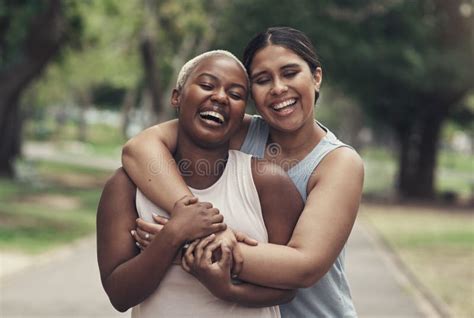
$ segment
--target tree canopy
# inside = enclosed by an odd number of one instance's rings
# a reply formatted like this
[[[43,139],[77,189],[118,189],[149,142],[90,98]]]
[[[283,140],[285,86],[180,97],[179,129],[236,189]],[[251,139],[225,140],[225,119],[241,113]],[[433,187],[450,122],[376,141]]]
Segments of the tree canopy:
[[[18,100],[30,83],[49,65],[46,73],[34,88],[36,105],[46,105],[70,102],[79,105],[97,103],[128,109],[135,104],[148,104],[158,118],[165,119],[169,96],[178,69],[190,57],[211,48],[225,48],[240,56],[249,38],[270,26],[281,25],[292,26],[305,32],[312,40],[322,60],[325,83],[329,83],[332,91],[339,91],[350,104],[357,104],[371,126],[392,131],[398,140],[399,164],[398,189],[402,195],[410,197],[433,197],[436,161],[441,129],[447,120],[454,120],[465,125],[473,121],[472,97],[474,93],[474,6],[469,0],[301,0],[297,1],[247,0],[146,0],[124,1],[113,0],[93,1],[26,1],[0,0],[0,124],[1,146],[0,171],[11,171],[11,161],[18,152],[20,123]]]

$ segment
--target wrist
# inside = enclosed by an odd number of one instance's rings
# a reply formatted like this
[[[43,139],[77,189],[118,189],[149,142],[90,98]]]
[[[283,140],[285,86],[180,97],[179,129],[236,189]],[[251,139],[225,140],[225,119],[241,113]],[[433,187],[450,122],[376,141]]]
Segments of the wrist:
[[[226,283],[225,284],[225,279],[217,281],[210,281],[209,279],[205,280],[199,279],[204,286],[215,296],[220,299],[226,301],[233,302],[233,300],[237,291],[234,287],[234,286],[230,280]]]
[[[235,302],[239,295],[239,286],[237,285],[235,285],[230,282],[230,283],[225,286],[226,287],[221,289],[223,290],[219,290],[219,295],[223,295],[220,298],[226,301],[233,302]]]
[[[168,238],[169,245],[175,248],[180,248],[186,243],[187,239],[183,232],[183,231],[180,230],[180,226],[175,222],[171,219],[163,228],[160,234],[163,235]]]

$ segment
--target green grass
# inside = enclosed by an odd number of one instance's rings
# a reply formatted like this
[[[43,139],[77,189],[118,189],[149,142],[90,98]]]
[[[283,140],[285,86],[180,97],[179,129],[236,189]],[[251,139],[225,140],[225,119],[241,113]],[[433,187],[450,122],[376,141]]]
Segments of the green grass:
[[[32,163],[35,171],[33,180],[23,181],[11,181],[0,178],[0,249],[6,251],[18,251],[35,254],[72,241],[94,232],[96,210],[102,187],[106,179],[111,173],[107,171],[81,167],[65,164],[60,164],[42,161]]]
[[[435,186],[438,193],[451,192],[455,193],[463,200],[468,200],[474,193],[474,164],[472,159],[469,155],[442,150],[439,155],[438,166],[435,179]],[[381,196],[388,196],[395,192],[397,165],[396,154],[384,149],[378,148],[367,148],[361,154],[365,164],[364,195]]]
[[[67,148],[71,146],[71,141],[82,148],[81,150],[89,153],[104,156],[118,156],[124,143],[126,142],[126,138],[122,135],[119,128],[114,127],[104,124],[90,124],[86,130],[86,140],[82,142],[78,142],[78,125],[70,121],[60,129],[56,128],[54,121],[42,121],[40,124],[33,121],[28,121],[25,125],[25,138],[28,140],[54,142],[60,148],[67,151]],[[38,130],[46,132],[38,132]],[[37,127],[40,126],[41,130]]]
[[[110,172],[95,168],[75,165],[74,164],[53,162],[45,160],[39,160],[34,162],[34,166],[38,173],[44,176],[59,175],[64,173],[71,174],[78,174],[90,176],[98,176],[102,178],[110,174]]]
[[[49,207],[30,204],[13,204],[0,205],[0,218],[2,221],[0,228],[0,248],[4,250],[9,250],[20,251],[28,253],[38,253],[71,241],[93,232],[95,221],[95,214],[89,209],[75,209],[72,211],[66,211]]]
[[[364,204],[361,209],[361,216],[366,218],[394,249],[415,276],[431,291],[451,307],[454,317],[466,317],[474,312],[474,302],[470,301],[474,298],[474,214],[465,210],[459,210],[436,208],[423,208],[412,206],[400,206],[370,205]]]

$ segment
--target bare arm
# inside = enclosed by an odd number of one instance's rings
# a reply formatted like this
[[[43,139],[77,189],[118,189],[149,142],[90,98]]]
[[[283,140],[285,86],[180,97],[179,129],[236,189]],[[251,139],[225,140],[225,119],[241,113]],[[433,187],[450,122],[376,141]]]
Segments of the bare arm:
[[[174,203],[185,195],[192,195],[180,174],[176,164],[172,156],[176,149],[178,126],[178,120],[172,120],[167,122],[148,128],[128,141],[123,148],[122,159],[122,163],[125,170],[132,180],[149,199],[158,206],[162,207],[166,211],[171,214]],[[243,142],[250,122],[250,116],[246,115],[244,119],[242,126],[231,141],[230,147],[238,150]]]
[[[290,301],[294,298],[296,291],[259,286],[247,283],[237,284],[232,284],[230,273],[230,267],[232,263],[232,256],[230,248],[216,239],[213,243],[209,240],[205,240],[200,242],[193,242],[184,256],[182,265],[185,270],[194,274],[199,281],[205,286],[217,297],[226,301],[238,303],[245,306],[252,307],[266,307],[285,303]],[[221,249],[222,255],[219,261],[213,262],[212,255],[217,249]]]
[[[279,166],[263,160],[252,159],[252,173],[259,197],[265,224],[267,229],[268,237],[270,243],[284,245],[288,243],[291,237],[293,230],[304,207],[302,199],[294,184],[284,170]],[[241,284],[231,284],[227,287],[227,291],[222,294],[225,300],[239,303],[239,304],[251,307],[257,307],[277,305],[289,302],[293,299],[296,293],[296,289],[286,289],[266,287],[257,285],[250,283],[243,283]],[[244,254],[244,267],[247,258]]]
[[[203,203],[188,205],[186,200],[190,201],[194,199],[188,197],[181,200],[173,207],[174,215],[154,238],[146,250],[140,254],[130,233],[134,228],[137,215],[134,203],[136,188],[122,169],[119,169],[104,187],[97,214],[97,250],[99,267],[103,286],[113,305],[118,311],[124,311],[140,303],[156,289],[184,242],[217,231],[223,230],[225,226],[222,222],[222,217],[217,210]],[[194,213],[190,213],[187,209],[193,209]]]
[[[134,228],[137,215],[134,204],[136,188],[120,168],[106,184],[99,204],[97,218],[97,248],[99,267],[103,286],[110,299],[113,306],[122,313],[131,307],[140,303],[154,291],[160,282],[168,268],[171,264],[179,248],[185,242],[173,232],[173,227],[163,229],[144,253],[139,253],[134,241],[130,234],[130,230]]]
[[[356,217],[363,185],[363,164],[359,156],[352,150],[348,148],[339,148],[327,156],[316,169],[308,184],[308,199],[287,246],[261,243],[257,246],[239,245],[245,259],[242,271],[239,277],[247,281],[266,286],[281,288],[299,288],[312,286],[327,272],[337,258],[349,236]]]
[[[186,195],[193,195],[182,178],[172,155],[176,149],[178,126],[178,120],[172,120],[149,128],[143,131],[139,134],[128,141],[123,148],[122,159],[123,166],[129,176],[138,187],[152,202],[161,207],[170,214],[175,202],[182,197]]]
[[[268,240],[270,243],[286,245],[290,239],[296,224],[304,207],[303,201],[296,187],[287,174],[281,167],[265,160],[252,159],[252,174],[256,188],[258,193],[263,216],[268,235]]]
[[[217,241],[204,247],[204,243],[197,244],[196,251],[192,254],[195,244],[187,251],[183,267],[194,274],[215,296],[228,301],[251,307],[265,307],[289,302],[295,295],[295,290],[265,287],[248,283],[232,284],[230,273],[230,266],[232,262],[230,254],[230,247],[221,242]],[[291,236],[294,227],[303,208],[303,201],[291,179],[281,167],[263,160],[252,159],[252,174],[259,197],[263,215],[270,242],[277,244],[287,244]],[[222,248],[222,258],[217,262],[212,262],[213,251],[220,247]]]

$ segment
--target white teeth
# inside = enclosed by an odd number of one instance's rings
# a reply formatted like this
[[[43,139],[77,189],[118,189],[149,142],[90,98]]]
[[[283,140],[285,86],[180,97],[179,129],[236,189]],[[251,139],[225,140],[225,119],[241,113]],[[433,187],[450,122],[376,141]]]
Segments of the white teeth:
[[[291,105],[295,103],[297,101],[294,99],[289,99],[287,100],[282,102],[274,105],[273,106],[272,108],[275,110],[278,110]]]
[[[220,123],[224,123],[225,121],[223,115],[222,115],[219,113],[212,111],[204,111],[199,113],[201,117],[213,117],[217,119]]]

